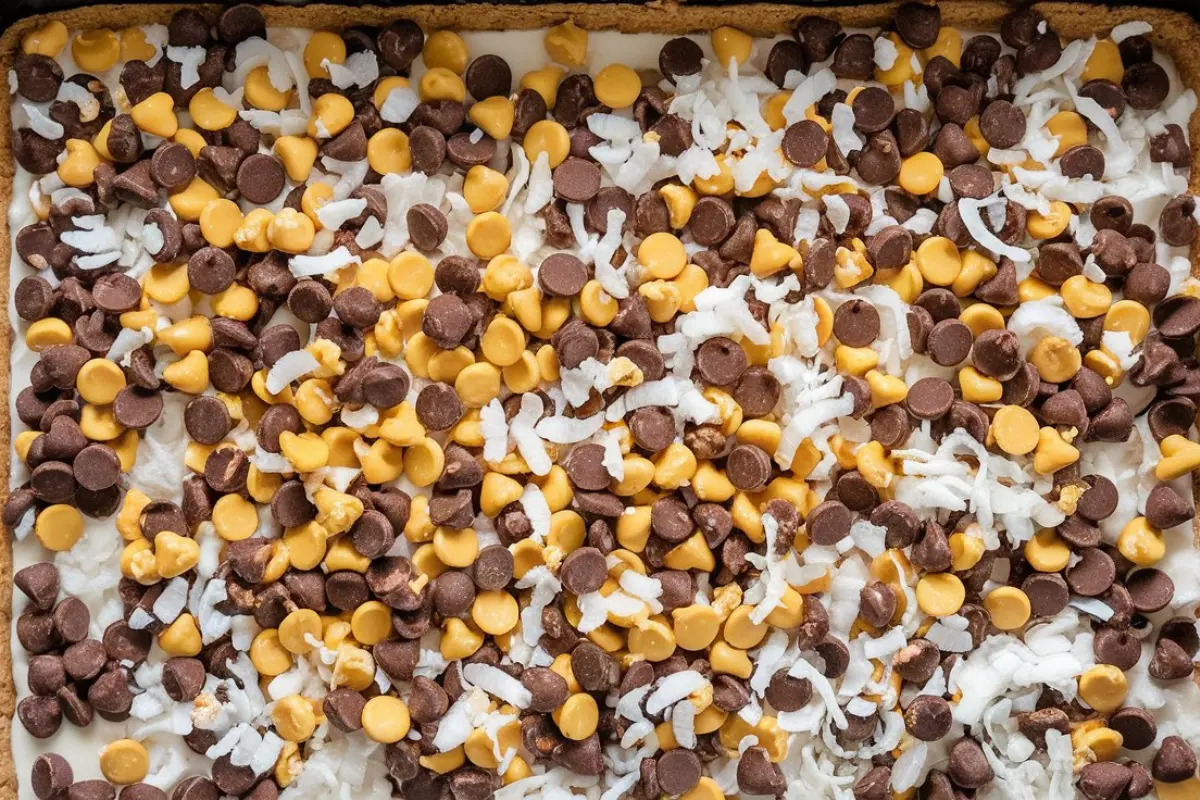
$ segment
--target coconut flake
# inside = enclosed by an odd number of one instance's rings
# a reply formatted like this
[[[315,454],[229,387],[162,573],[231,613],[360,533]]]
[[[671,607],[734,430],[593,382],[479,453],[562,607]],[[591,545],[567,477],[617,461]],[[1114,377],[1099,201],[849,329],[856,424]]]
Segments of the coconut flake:
[[[994,195],[981,200],[964,197],[959,199],[958,204],[961,218],[972,238],[981,246],[1001,256],[1006,256],[1018,264],[1030,261],[1030,255],[1026,249],[1006,244],[997,237],[984,222],[979,209],[991,203],[1004,202]]]
[[[658,681],[658,686],[648,698],[646,704],[646,710],[648,714],[658,714],[666,708],[686,698],[692,693],[709,684],[708,680],[700,673],[694,670],[688,669],[667,676]]]
[[[836,103],[832,111],[831,119],[833,139],[840,152],[847,157],[853,152],[861,150],[864,142],[854,130],[855,116],[852,108],[847,103]]]
[[[553,180],[547,153],[541,152],[532,166],[529,177],[524,210],[526,214],[533,214],[539,211],[548,204],[553,197]]]
[[[1140,35],[1144,35],[1150,33],[1153,29],[1149,23],[1142,21],[1132,21],[1120,24],[1113,27],[1110,33],[1110,39],[1114,42],[1119,44],[1129,37]]]
[[[316,358],[306,350],[301,349],[289,352],[276,361],[268,373],[265,385],[267,391],[271,394],[277,394],[294,381],[318,369],[320,365]]]
[[[556,415],[545,418],[539,421],[535,427],[535,431],[543,440],[557,444],[573,444],[587,440],[599,432],[605,423],[604,415],[597,414],[581,419]]]
[[[850,211],[847,203],[839,194],[828,194],[823,197],[826,215],[837,234],[844,233],[850,221]]]
[[[200,46],[185,47],[167,46],[167,59],[180,64],[180,86],[184,89],[189,89],[200,81],[199,68],[208,56],[205,48]]]
[[[373,248],[382,242],[384,233],[383,226],[374,215],[368,217],[360,230],[355,237],[355,242],[358,247],[365,250]]]
[[[294,276],[301,277],[323,276],[351,264],[361,264],[361,258],[351,254],[345,246],[340,246],[324,255],[294,255],[289,259],[288,266]]]
[[[522,494],[518,501],[529,518],[532,530],[531,538],[540,544],[550,532],[551,511],[545,496],[540,487],[536,483],[530,482],[525,486]]]
[[[468,682],[503,701],[521,709],[527,708],[532,698],[531,692],[517,679],[496,667],[482,663],[463,665],[463,676]]]
[[[498,462],[502,460],[507,452],[508,424],[505,418],[504,411],[498,399],[493,398],[487,405],[480,409],[481,432],[484,437],[484,447],[483,456],[485,461]]]
[[[360,215],[367,207],[367,199],[345,199],[326,203],[317,210],[318,219],[325,228],[331,230],[338,230],[348,221]]]
[[[23,102],[21,105],[28,118],[30,128],[39,135],[47,139],[56,140],[64,136],[64,129],[62,125],[45,114],[38,106]]]
[[[407,122],[412,113],[421,102],[417,94],[411,87],[398,87],[390,90],[383,104],[380,108],[380,116],[384,121],[395,124],[401,124]]]

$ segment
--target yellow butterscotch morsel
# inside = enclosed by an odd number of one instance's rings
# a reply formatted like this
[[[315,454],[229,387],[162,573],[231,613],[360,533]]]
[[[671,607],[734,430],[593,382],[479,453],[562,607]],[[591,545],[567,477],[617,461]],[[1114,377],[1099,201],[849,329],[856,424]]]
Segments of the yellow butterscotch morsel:
[[[312,34],[303,51],[303,62],[309,78],[317,78],[328,79],[330,75],[328,70],[324,63],[327,59],[332,64],[343,65],[347,56],[347,51],[345,42],[339,34],[328,31],[317,31]]]
[[[270,79],[269,70],[265,64],[254,68],[247,75],[244,87],[244,97],[251,106],[258,109],[277,112],[286,108],[290,102],[292,94],[291,90],[285,90],[281,91],[275,88]]]
[[[475,363],[475,355],[467,348],[461,345],[451,350],[442,351],[434,354],[427,365],[430,379],[437,382],[452,383],[465,368]]]
[[[98,405],[105,405],[113,402],[120,391],[126,387],[126,379],[124,373],[116,363],[107,359],[97,358],[88,361],[82,366],[77,374],[76,387],[80,395],[85,401]]]
[[[239,284],[233,284],[225,290],[211,296],[210,303],[213,313],[217,316],[246,322],[252,319],[257,312],[259,305],[258,295],[250,287]]]
[[[567,20],[561,24],[550,28],[544,36],[544,45],[547,55],[554,61],[569,67],[577,67],[583,65],[587,55],[588,43],[588,32],[578,27],[573,20]]]
[[[71,343],[73,339],[73,333],[69,325],[62,320],[55,318],[45,318],[29,325],[25,335],[25,344],[34,352],[41,352],[54,345]]]
[[[42,509],[37,515],[34,527],[34,532],[42,546],[51,551],[60,552],[70,550],[83,535],[84,521],[78,510],[72,506],[65,504],[55,504]]]
[[[691,651],[698,651],[707,648],[716,639],[721,623],[720,615],[712,606],[692,605],[672,610],[673,628],[677,644],[680,648]]]
[[[802,265],[802,260],[797,250],[791,246],[779,241],[767,228],[760,228],[755,234],[750,264],[751,271],[755,276],[763,277],[773,274],[787,267],[797,268]]]
[[[201,233],[209,244],[218,248],[227,248],[233,244],[235,234],[244,221],[244,216],[237,204],[230,200],[222,198],[208,202],[200,214],[199,221]]]
[[[123,576],[134,580],[143,585],[151,585],[161,580],[161,576],[157,572],[157,566],[151,543],[142,537],[129,543],[122,551],[120,559],[120,568]]]
[[[20,433],[14,438],[14,448],[22,462],[27,462],[29,450],[32,446],[34,441],[44,434],[39,431],[28,430]]]
[[[523,141],[523,146],[531,163],[536,163],[540,155],[546,153],[548,164],[552,169],[562,163],[568,155],[570,147],[570,136],[562,125],[552,120],[539,120],[532,125],[527,132]]]
[[[267,227],[267,236],[273,248],[289,253],[303,253],[311,247],[315,238],[315,227],[311,219],[301,212],[291,208],[284,208],[273,218]]]
[[[331,138],[342,132],[353,121],[355,113],[352,103],[345,96],[331,93],[326,93],[317,98],[313,102],[311,115],[306,130],[307,135],[314,139],[324,139]]]
[[[590,694],[578,693],[572,695],[558,708],[552,712],[552,717],[565,737],[574,741],[580,741],[589,737],[597,728],[599,717],[599,709],[595,700]]]
[[[199,177],[194,177],[183,190],[170,194],[169,203],[179,219],[186,222],[198,222],[205,207],[211,202],[221,197],[215,188]]]
[[[1074,111],[1060,111],[1050,118],[1045,126],[1050,134],[1058,138],[1058,145],[1053,156],[1057,158],[1073,147],[1087,143],[1087,124],[1081,115]],[[1030,214],[1028,219],[1032,219],[1034,215]]]
[[[927,63],[934,58],[940,56],[947,59],[956,67],[961,67],[962,41],[962,35],[957,29],[949,26],[943,26],[939,30],[934,44],[920,51],[920,56],[923,63]]]
[[[1045,475],[1050,475],[1065,467],[1075,463],[1080,459],[1080,450],[1067,442],[1059,432],[1053,427],[1045,426],[1040,429],[1038,444],[1035,450],[1034,461],[1034,468],[1037,473]]]
[[[769,631],[769,626],[764,622],[754,623],[751,618],[753,606],[741,605],[732,610],[724,623],[723,634],[724,640],[734,647],[744,650],[752,649],[759,644]]]
[[[421,766],[437,774],[442,775],[452,772],[462,766],[465,762],[465,747],[460,745],[448,751],[429,756],[422,756],[417,760]]]
[[[188,150],[192,154],[193,158],[198,158],[201,150],[208,144],[199,132],[189,128],[178,128],[175,134],[172,138],[177,143],[183,144]]]
[[[272,721],[279,736],[286,741],[302,742],[310,739],[317,725],[316,716],[312,702],[297,694],[291,694],[277,700],[271,713]]]
[[[297,569],[304,570],[313,569],[322,562],[327,551],[328,534],[324,527],[315,521],[311,521],[302,525],[287,529],[283,536],[283,542],[287,545],[290,564]]]
[[[1000,448],[1010,455],[1024,455],[1034,450],[1038,443],[1040,431],[1036,418],[1026,409],[1020,406],[1009,405],[1001,408],[994,415],[991,428],[991,434]]]
[[[1126,559],[1139,566],[1153,566],[1165,556],[1165,542],[1161,531],[1150,525],[1144,516],[1139,516],[1127,523],[1118,536],[1117,549]]]
[[[466,89],[463,79],[457,74],[445,68],[433,68],[424,73],[418,82],[418,93],[422,101],[429,102],[444,100],[463,102],[466,97]]]
[[[440,561],[447,566],[455,568],[465,568],[474,562],[479,550],[477,533],[472,528],[468,528],[459,530],[442,527],[437,527],[434,532],[432,543],[434,552]]]
[[[172,623],[158,635],[158,643],[161,649],[170,656],[181,657],[194,657],[200,653],[203,645],[201,635],[195,618],[189,613],[183,613]]]
[[[179,129],[178,120],[174,112],[173,100],[170,94],[163,92],[158,92],[132,107],[129,112],[136,126],[141,130],[147,133],[166,138],[172,138]]]
[[[22,53],[43,55],[52,58],[56,57],[66,44],[69,33],[65,24],[56,20],[47,23],[43,26],[27,33],[23,38],[21,44]]]
[[[886,70],[875,66],[874,75],[876,80],[888,87],[898,87],[912,79],[914,75],[913,59],[914,51],[896,33],[889,33],[884,37],[894,45],[897,54],[893,65]]]
[[[949,544],[951,552],[951,566],[953,571],[962,572],[970,569],[978,563],[985,550],[982,540],[978,537],[962,532],[952,534],[949,538]]]
[[[1192,800],[1192,798],[1200,797],[1200,778],[1193,776],[1180,782],[1170,783],[1158,780],[1154,780],[1155,792],[1158,800]]]
[[[739,678],[749,679],[753,671],[753,665],[745,650],[732,647],[726,642],[718,640],[712,644],[709,654],[709,659],[714,672],[720,674],[729,674]]]
[[[676,642],[673,630],[659,618],[638,620],[629,630],[628,637],[628,646],[631,654],[639,655],[653,663],[664,661],[675,652]]]
[[[441,655],[448,660],[455,660],[469,657],[475,653],[483,644],[483,634],[474,629],[458,618],[451,618],[444,621],[442,638],[439,646]]]
[[[1039,530],[1025,545],[1023,551],[1026,560],[1036,571],[1049,573],[1062,571],[1070,564],[1071,548],[1062,540],[1053,528]]]
[[[258,530],[258,513],[255,504],[236,494],[228,494],[219,498],[213,506],[212,521],[218,535],[226,541],[240,541],[250,537]]]
[[[740,66],[748,62],[752,53],[753,40],[748,34],[735,28],[727,26],[720,26],[710,33],[710,40],[715,57],[723,71],[728,69],[731,60],[735,62]]]
[[[80,429],[90,441],[110,442],[122,436],[127,430],[115,418],[112,405],[100,406],[86,403],[81,411],[80,424]]]
[[[735,186],[735,180],[732,170],[731,158],[722,152],[715,156],[718,168],[717,174],[703,177],[698,175],[693,178],[692,186],[698,194],[708,196],[723,195],[733,191]]]
[[[690,789],[681,796],[680,800],[726,800],[726,797],[715,780],[707,776],[702,776],[694,787]]]
[[[200,554],[199,544],[195,540],[182,536],[170,531],[159,532],[154,541],[154,545],[158,574],[165,578],[173,578],[186,572],[195,566],[198,562]]]
[[[933,573],[920,578],[916,587],[916,596],[919,607],[928,615],[939,617],[955,614],[961,608],[965,599],[965,589],[960,579],[952,573]]]
[[[94,171],[101,163],[100,155],[91,143],[82,139],[68,139],[65,144],[66,152],[66,157],[57,167],[56,174],[68,186],[75,188],[85,188],[92,185],[94,181]]]
[[[1073,378],[1079,371],[1082,365],[1082,359],[1078,348],[1062,337],[1051,336],[1040,339],[1031,350],[1028,360],[1036,367],[1041,378],[1050,383],[1063,383]]]
[[[381,602],[376,600],[372,600],[362,604],[354,611],[351,617],[351,629],[355,639],[365,645],[374,645],[387,639],[391,633],[391,610]]]
[[[206,87],[197,92],[189,103],[188,109],[194,125],[198,128],[208,131],[219,131],[228,127],[238,118],[238,110],[219,99],[212,89]]]
[[[233,243],[240,249],[248,252],[259,253],[265,253],[271,250],[268,232],[275,215],[270,210],[263,208],[255,208],[245,215],[241,223],[233,234]]]
[[[380,79],[376,84],[372,97],[373,103],[377,110],[381,110],[393,90],[407,88],[412,88],[408,78],[401,76],[388,76]]]
[[[1160,444],[1160,452],[1163,457],[1155,469],[1155,474],[1159,481],[1168,481],[1173,480],[1195,470],[1200,464],[1200,445],[1179,434],[1173,434],[1164,438]]]
[[[259,632],[252,641],[249,652],[250,659],[261,676],[272,677],[277,676],[291,669],[293,662],[293,656],[281,643],[279,631],[275,629],[266,629]]]
[[[373,683],[376,672],[375,660],[369,651],[353,645],[342,628],[340,635],[344,638],[337,645],[337,657],[334,664],[332,688],[344,686],[361,692]],[[334,627],[332,624],[326,634],[327,640],[331,640]]]
[[[395,256],[390,262],[387,273],[388,282],[398,298],[405,300],[412,300],[423,297],[429,293],[434,281],[434,268],[425,256],[415,251],[404,251]]]
[[[1039,240],[1050,239],[1060,235],[1067,229],[1072,215],[1071,208],[1063,201],[1054,201],[1050,204],[1050,208],[1047,214],[1036,211],[1029,212],[1026,222],[1026,230],[1032,238]]]
[[[988,330],[1002,330],[1005,326],[1004,315],[995,307],[985,303],[973,303],[963,310],[960,319],[971,331],[976,338],[982,333]]]
[[[489,324],[480,340],[480,347],[484,357],[493,364],[500,367],[506,367],[517,362],[525,351],[526,336],[520,325],[512,319],[498,314]]]
[[[97,74],[105,72],[114,66],[120,58],[121,52],[120,40],[113,30],[106,28],[98,28],[84,31],[76,35],[71,44],[71,53],[77,65],[85,72]]]
[[[389,744],[397,742],[406,736],[410,727],[410,716],[407,706],[400,698],[388,695],[380,695],[369,699],[363,708],[361,717],[364,733],[374,741]]]
[[[998,268],[994,261],[982,254],[975,251],[968,250],[961,254],[962,267],[957,277],[950,287],[957,297],[965,297],[971,294],[982,282],[991,278],[996,274]],[[979,303],[973,307],[991,308],[985,304]]]
[[[687,264],[687,255],[682,242],[673,234],[666,232],[656,232],[645,238],[638,247],[637,256],[645,275],[650,278],[668,280],[675,278]]]
[[[1106,714],[1116,710],[1123,705],[1128,689],[1127,677],[1118,667],[1107,664],[1100,664],[1088,668],[1079,678],[1079,690],[1080,698],[1096,711]]]
[[[313,609],[297,609],[287,615],[280,624],[278,630],[278,641],[288,652],[298,654],[308,653],[315,648],[309,640],[311,638],[319,641],[321,637],[322,627],[320,616]]]
[[[1111,39],[1097,39],[1080,77],[1081,83],[1099,79],[1107,80],[1120,85],[1124,75],[1124,68],[1118,45]]]
[[[429,486],[440,477],[445,463],[445,457],[442,448],[435,440],[428,438],[423,439],[405,450],[403,458],[404,470],[412,482],[419,487]]]
[[[313,139],[306,136],[286,135],[276,139],[274,147],[275,154],[280,160],[289,178],[296,183],[304,183],[310,175],[318,153],[318,145]],[[368,143],[368,156],[370,152],[370,143]]]
[[[626,65],[615,63],[602,68],[594,77],[594,89],[597,99],[603,104],[615,109],[627,108],[633,105],[641,91],[642,83],[638,73]]]
[[[896,376],[888,375],[873,369],[866,373],[865,378],[871,393],[873,407],[878,408],[901,402],[907,398],[908,387],[904,380]]]
[[[155,264],[147,274],[143,286],[146,297],[157,302],[167,304],[175,303],[183,299],[191,289],[186,265],[178,262]]]
[[[929,194],[937,189],[944,175],[944,167],[940,159],[931,152],[919,152],[903,160],[898,180],[901,187],[912,194],[919,195]]]
[[[472,212],[476,214],[497,210],[505,200],[509,189],[509,183],[505,175],[484,165],[474,165],[466,174],[463,187],[463,196]],[[478,103],[471,108],[473,113],[483,103]]]
[[[1096,283],[1083,275],[1076,275],[1067,279],[1059,289],[1066,309],[1073,316],[1079,319],[1091,319],[1105,314],[1112,305],[1112,291],[1102,283]]]
[[[111,784],[126,785],[140,782],[147,776],[149,769],[149,755],[145,747],[138,741],[126,738],[115,740],[101,749],[99,755],[100,771]]]
[[[311,472],[327,465],[329,454],[328,444],[323,441],[318,434],[309,432],[297,434],[285,430],[280,436],[280,444],[281,452],[298,472]]]
[[[992,624],[999,629],[1005,631],[1021,629],[1028,621],[1031,615],[1031,606],[1029,597],[1021,589],[1010,586],[1003,586],[992,591],[984,599],[984,604],[990,615]]]
[[[958,371],[958,379],[963,398],[966,402],[979,403],[991,403],[999,401],[1003,394],[1003,383],[983,374],[972,366],[967,366]]]
[[[504,384],[513,394],[519,394],[535,390],[542,380],[542,376],[536,357],[532,352],[526,350],[521,352],[516,363],[502,368],[501,372]]]
[[[466,231],[466,241],[471,252],[480,258],[490,259],[503,253],[507,250],[511,242],[512,231],[508,219],[498,212],[488,211],[474,217],[468,225]]]
[[[507,254],[499,254],[489,261],[482,276],[481,287],[488,297],[499,302],[505,302],[511,294],[527,289],[532,289],[533,279],[532,271],[515,257]],[[539,313],[543,325],[547,324],[549,306],[539,306]],[[518,303],[528,300],[523,296],[519,296]],[[565,309],[568,315],[570,308],[569,299]],[[540,290],[536,296],[540,299]]]
[[[685,227],[689,221],[698,199],[696,193],[691,187],[678,184],[666,184],[657,191],[668,207],[670,228],[681,229]]]
[[[158,331],[158,339],[159,343],[166,345],[177,355],[184,356],[197,351],[206,351],[212,348],[212,330],[210,321],[204,316],[195,316]]]
[[[501,590],[479,592],[471,608],[472,619],[483,632],[494,636],[508,633],[516,627],[519,617],[519,609],[516,599],[506,591]]]
[[[565,73],[561,67],[551,64],[540,69],[527,72],[521,78],[518,85],[521,90],[528,89],[535,91],[542,97],[548,109],[554,110],[558,87]]]
[[[918,246],[915,256],[917,266],[924,280],[936,286],[950,286],[961,272],[962,262],[959,252],[953,241],[945,237],[935,236],[927,239]]]
[[[1119,300],[1110,307],[1106,313],[1103,324],[1103,331],[1114,331],[1128,333],[1134,346],[1140,344],[1145,338],[1149,330],[1151,321],[1148,309],[1140,303],[1132,300]]]

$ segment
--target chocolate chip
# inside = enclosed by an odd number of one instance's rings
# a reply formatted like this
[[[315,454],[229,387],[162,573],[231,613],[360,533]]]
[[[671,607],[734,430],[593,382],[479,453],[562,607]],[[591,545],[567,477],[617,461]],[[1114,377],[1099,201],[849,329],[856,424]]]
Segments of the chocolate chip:
[[[830,68],[836,77],[863,81],[871,79],[874,72],[874,40],[866,34],[855,33],[848,36],[838,44]]]
[[[588,280],[588,269],[577,257],[569,253],[554,253],[544,259],[538,271],[538,282],[542,291],[551,296],[570,297],[578,295]]]
[[[787,782],[778,766],[770,761],[766,749],[756,746],[751,746],[745,750],[737,764],[736,774],[737,786],[744,793],[758,795],[782,795],[787,786]]]
[[[751,444],[740,444],[732,450],[726,460],[726,472],[730,481],[735,487],[744,491],[755,491],[765,486],[771,475],[772,465],[770,456],[760,448]]]
[[[849,534],[851,524],[853,520],[853,514],[844,504],[836,500],[828,500],[820,504],[809,513],[807,520],[807,529],[811,540],[818,545],[835,545]]]
[[[1159,219],[1159,228],[1162,239],[1168,244],[1174,246],[1190,246],[1196,237],[1198,224],[1194,216],[1196,205],[1195,199],[1189,195],[1179,195],[1168,202],[1161,212]]]
[[[929,333],[928,346],[929,355],[934,362],[942,366],[955,366],[965,360],[971,349],[973,338],[970,328],[964,323],[956,319],[938,322]]]
[[[735,342],[725,337],[715,337],[704,342],[696,352],[696,365],[702,379],[714,386],[726,386],[734,383],[741,375],[748,365],[748,360],[744,350]]]
[[[918,380],[909,390],[905,403],[906,408],[914,417],[924,420],[932,420],[939,419],[948,413],[954,401],[954,389],[948,381],[940,378],[926,377]]]
[[[446,238],[448,231],[448,222],[445,215],[435,206],[425,203],[419,203],[412,206],[408,211],[406,217],[409,234],[413,244],[418,249],[426,252],[436,250]]]
[[[802,120],[788,127],[782,141],[782,150],[785,157],[794,165],[805,168],[811,167],[824,158],[829,145],[829,136],[817,123],[810,120]]]
[[[764,416],[775,410],[781,396],[782,388],[778,378],[766,367],[752,365],[743,372],[734,389],[733,394],[735,400],[741,407],[745,417],[755,417]]]
[[[1150,110],[1158,108],[1168,96],[1170,88],[1170,81],[1165,70],[1155,62],[1149,61],[1129,66],[1124,72],[1121,85],[1129,105],[1138,110]]]
[[[417,23],[402,19],[392,23],[379,32],[377,39],[379,55],[388,66],[402,74],[406,74],[415,58],[420,54],[424,41],[424,35]]]
[[[948,702],[939,696],[925,694],[916,696],[904,710],[905,729],[917,739],[926,742],[939,740],[948,734],[953,723],[953,712]]]
[[[445,160],[447,152],[447,145],[444,133],[429,125],[417,125],[410,134],[410,151],[412,155],[412,170],[427,174],[434,174],[440,169]]]
[[[693,524],[686,505],[678,499],[673,497],[664,497],[653,502],[651,516],[651,530],[666,542],[674,544],[682,541],[690,536],[693,530]]]
[[[456,294],[443,294],[432,299],[427,306],[422,323],[422,331],[443,349],[452,349],[460,344],[474,324],[474,317],[466,303]]]
[[[286,177],[283,166],[273,156],[256,153],[245,158],[238,167],[235,180],[236,186],[243,198],[254,204],[263,205],[270,203],[283,191]]]
[[[1111,556],[1097,548],[1087,548],[1078,553],[1079,561],[1066,570],[1066,579],[1072,590],[1078,594],[1088,597],[1094,597],[1100,595],[1112,585],[1116,577],[1116,568]]]
[[[834,334],[842,344],[851,347],[866,347],[876,340],[880,331],[880,314],[870,302],[859,299],[852,299],[839,306],[834,315],[833,326]]]
[[[688,221],[688,229],[697,243],[707,247],[716,247],[728,239],[734,228],[736,220],[732,207],[727,201],[717,197],[704,197],[697,202]]]

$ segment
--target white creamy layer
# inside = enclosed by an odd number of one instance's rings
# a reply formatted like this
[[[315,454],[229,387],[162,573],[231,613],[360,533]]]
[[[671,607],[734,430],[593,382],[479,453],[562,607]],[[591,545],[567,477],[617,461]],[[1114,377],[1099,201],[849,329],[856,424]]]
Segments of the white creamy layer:
[[[56,557],[67,590],[85,597],[91,609],[93,638],[122,613],[114,589],[120,577],[118,562],[123,543],[111,520],[87,520],[85,535],[71,552]],[[1122,497],[1120,508],[1102,527],[1108,542],[1142,507],[1158,450],[1141,422],[1127,445],[1088,444],[1084,448],[1084,473],[1097,472],[1114,480]],[[19,722],[13,724],[12,745],[20,785],[19,800],[31,800],[28,769],[39,752],[57,751],[69,758],[77,780],[100,777],[95,752],[111,740],[136,733],[144,722],[107,723],[97,717],[89,728],[79,729],[66,722],[48,742],[32,739]],[[979,653],[968,657],[963,692],[971,702],[992,689],[995,696],[1009,695],[1014,710],[1031,707],[1042,675],[1039,665],[1013,636],[991,638]],[[180,415],[187,396],[170,393],[163,418],[145,433],[134,472],[123,480],[155,499],[179,500],[185,444]],[[793,784],[788,797],[846,797],[856,774],[844,761],[828,759],[829,745],[820,734],[795,733],[783,770]],[[1130,674],[1130,702],[1151,709],[1159,721],[1160,738],[1175,732],[1194,742],[1200,735],[1200,692],[1190,681],[1164,689],[1145,676],[1148,654]],[[352,796],[375,796],[382,774],[382,749],[361,737],[333,734],[314,758],[357,780]],[[1157,617],[1192,614],[1200,600],[1200,560],[1188,525],[1166,532],[1169,554],[1159,566],[1176,581],[1175,602]],[[590,34],[588,72],[617,61],[636,68],[656,69],[659,49],[672,36],[599,32]],[[543,31],[463,33],[472,54],[494,53],[507,59],[515,77],[544,66]],[[191,753],[176,735],[156,734],[147,741],[152,757],[150,782],[168,789],[182,776],[207,773],[207,760]],[[976,795],[983,799],[1046,796],[1050,773],[1032,761],[1018,767],[996,760],[997,783]],[[1091,645],[1086,623],[1070,610],[1040,633],[1029,631],[1025,641],[1042,642],[1050,652],[1065,642],[1084,668],[1091,662]],[[616,768],[600,780],[576,778],[594,800],[608,787],[607,800],[630,788],[638,764],[633,748],[608,750]],[[28,373],[37,356],[24,346],[25,324],[17,317],[10,301],[10,317],[17,332],[12,353],[12,399],[29,384]],[[994,741],[1019,762],[1024,740],[1004,719],[1008,707],[993,705],[1004,713],[984,715]],[[30,176],[18,168],[9,220],[14,234],[35,219],[29,200]],[[541,783],[558,784],[560,772],[502,789],[497,797],[553,796]],[[909,383],[925,375],[948,376],[948,371],[920,356],[899,362]],[[15,570],[48,556],[34,537],[14,543]],[[1166,194],[1135,201],[1135,221],[1155,226]],[[269,38],[282,49],[300,52],[308,34],[304,30],[278,29]],[[12,634],[14,674],[20,698],[25,696],[28,657]],[[781,666],[794,655],[768,643],[752,659]],[[725,791],[736,791],[731,762],[721,759],[710,766]],[[844,564],[846,591],[857,595],[856,582],[866,565],[850,558]],[[935,743],[919,766],[920,772],[945,766],[944,748]],[[999,677],[993,665],[1015,654],[1024,664],[1018,674]],[[1147,404],[1149,395],[1125,384],[1120,392],[1137,412]],[[842,418],[842,433],[853,441],[863,440],[863,423]],[[31,272],[12,252],[10,286]],[[819,691],[811,706],[795,714],[811,717],[825,707]],[[27,470],[14,458],[13,487],[27,480]],[[67,77],[77,71],[67,48],[59,59]],[[284,797],[314,798],[322,793],[315,787],[311,790],[289,790]],[[772,41],[757,40],[755,63],[761,65]],[[451,230],[446,249],[462,248],[462,230]],[[1182,93],[1175,70],[1168,66],[1173,86],[1168,105]],[[1160,245],[1160,263],[1167,265],[1172,257],[1187,256]],[[848,296],[831,291],[823,293],[834,307]],[[707,34],[692,37],[711,59]],[[101,78],[115,90],[119,66]],[[19,100],[14,107],[15,120],[21,125],[27,116]],[[547,247],[531,250],[528,261],[537,264]],[[833,607],[843,594],[835,588],[824,600]],[[25,607],[19,591],[14,599],[14,616]],[[235,642],[248,642],[246,631],[235,628]],[[495,534],[478,524],[481,543]],[[190,309],[172,309],[168,316],[188,316]],[[163,41],[160,31],[148,31],[148,40]],[[269,513],[264,513],[264,530],[274,530]],[[155,648],[150,663],[161,663],[162,653]],[[418,77],[424,69],[418,58],[412,73]],[[862,660],[864,642],[851,645]],[[1176,288],[1183,278],[1176,261]],[[1031,691],[1013,690],[1013,686],[1035,686]],[[823,555],[813,550],[810,565]],[[803,717],[788,720],[800,728]],[[908,447],[922,440],[917,432]],[[436,657],[425,667],[437,669]],[[1125,179],[1135,185],[1137,174]],[[302,339],[310,333],[301,325]]]

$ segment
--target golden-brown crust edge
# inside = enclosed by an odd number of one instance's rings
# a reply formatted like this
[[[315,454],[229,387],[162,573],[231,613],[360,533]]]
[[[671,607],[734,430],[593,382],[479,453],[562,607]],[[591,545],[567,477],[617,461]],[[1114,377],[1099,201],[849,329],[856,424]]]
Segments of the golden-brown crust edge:
[[[682,6],[667,2],[650,2],[644,5],[555,3],[533,6],[508,6],[485,3],[386,7],[314,4],[301,7],[263,6],[268,25],[314,28],[385,24],[396,19],[411,19],[427,29],[450,28],[473,30],[536,29],[570,19],[588,30],[613,29],[624,32],[686,33],[730,24],[758,36],[786,32],[797,18],[812,12],[835,19],[845,27],[876,27],[888,25],[900,3],[893,2],[860,6],[812,7],[766,3],[751,3],[714,6]],[[1109,7],[1067,2],[1034,3],[1057,33],[1072,39],[1103,33],[1122,22],[1145,21],[1154,27],[1148,38],[1174,60],[1183,84],[1200,93],[1200,24],[1186,13],[1133,6]],[[69,29],[166,23],[175,11],[188,7],[214,20],[224,6],[212,4],[113,5],[94,6],[25,17],[0,34],[0,76],[7,76],[23,35],[50,21],[62,21]],[[0,798],[17,798],[18,779],[10,744],[15,702],[10,643],[12,595],[12,552],[7,530],[0,530]],[[10,93],[0,91],[0,209],[0,299],[0,352],[11,354],[13,331],[9,318],[11,238],[7,210],[11,203],[15,166],[11,145]],[[942,0],[943,25],[994,32],[1012,7],[998,0]],[[8,363],[0,371],[0,449],[11,456],[10,371]],[[1192,144],[1191,192],[1200,194],[1200,115],[1196,113],[1189,122],[1189,140]],[[0,497],[7,497],[11,458],[0,456]],[[1192,273],[1200,272],[1200,242],[1192,249]],[[1196,478],[1194,494],[1200,498],[1200,478]]]

